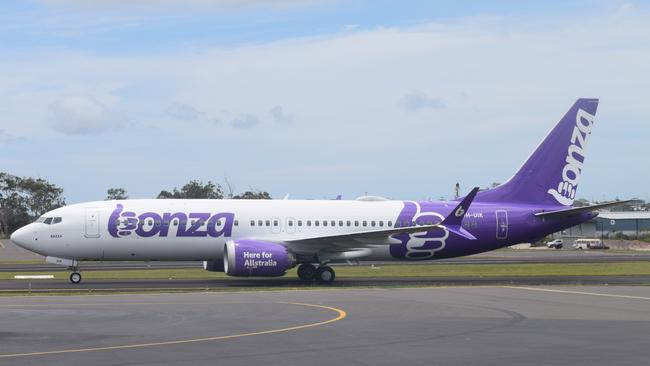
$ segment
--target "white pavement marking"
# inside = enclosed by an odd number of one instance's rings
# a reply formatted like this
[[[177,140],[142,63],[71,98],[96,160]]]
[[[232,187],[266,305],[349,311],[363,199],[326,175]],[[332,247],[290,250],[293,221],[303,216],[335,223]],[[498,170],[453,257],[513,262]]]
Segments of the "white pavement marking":
[[[516,289],[523,290],[544,292],[559,293],[572,294],[593,296],[608,297],[629,299],[650,300],[650,297],[637,296],[625,295],[609,294],[601,293],[590,292],[576,291],[564,290],[541,288],[528,287],[512,286],[500,286],[503,288]]]
[[[15,274],[14,279],[53,279],[54,277],[54,275],[16,275]]]

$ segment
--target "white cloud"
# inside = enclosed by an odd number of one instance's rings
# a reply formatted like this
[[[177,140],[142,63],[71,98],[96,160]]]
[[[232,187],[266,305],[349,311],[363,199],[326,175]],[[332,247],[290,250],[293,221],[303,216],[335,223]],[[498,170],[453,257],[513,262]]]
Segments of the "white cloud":
[[[274,121],[275,122],[279,124],[292,124],[294,120],[294,118],[292,115],[288,115],[284,112],[282,107],[280,106],[276,106],[272,108],[269,110]]]
[[[231,126],[235,128],[251,128],[256,126],[259,125],[260,121],[258,117],[253,115],[247,114],[242,114],[233,119],[230,123]]]
[[[433,109],[440,109],[445,107],[445,103],[439,98],[434,98],[427,96],[424,92],[420,91],[412,91],[404,96],[403,101],[404,107],[408,110],[416,110],[428,108]]]
[[[50,106],[50,111],[52,115],[52,119],[51,126],[56,130],[66,134],[91,134],[100,133],[109,130],[115,130],[124,127],[127,121],[125,114],[107,108],[103,103],[92,97],[88,96],[67,96],[53,102]]]
[[[10,133],[4,129],[0,129],[0,142],[4,143],[13,142],[23,141],[26,139],[22,137],[17,137]]]
[[[196,120],[203,117],[204,113],[200,112],[195,108],[187,104],[179,102],[175,102],[165,110],[164,115],[174,119],[181,120]]]

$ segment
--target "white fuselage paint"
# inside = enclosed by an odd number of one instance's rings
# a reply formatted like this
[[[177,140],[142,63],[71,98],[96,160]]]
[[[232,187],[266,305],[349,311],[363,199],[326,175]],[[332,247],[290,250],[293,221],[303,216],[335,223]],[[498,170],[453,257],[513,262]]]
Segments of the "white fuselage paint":
[[[393,227],[404,205],[403,201],[344,201],[340,200],[322,201],[300,200],[167,200],[151,199],[145,200],[103,201],[71,205],[48,212],[48,217],[62,217],[62,222],[57,224],[33,223],[22,228],[11,238],[21,238],[19,245],[46,256],[83,260],[205,260],[222,258],[225,241],[247,238],[280,242],[293,239],[351,233],[368,230],[388,229],[389,222]],[[140,237],[134,234],[115,237],[108,232],[108,221],[119,203],[124,209],[139,214],[146,212],[165,213],[233,213],[236,221],[229,236],[178,237],[175,229],[170,229],[167,236]],[[369,260],[392,259],[389,252],[389,244],[395,241],[389,238],[377,243],[371,250],[361,250],[358,254]],[[455,207],[455,203],[442,203],[439,217],[446,215]],[[315,248],[310,248],[308,244],[304,252],[314,252]],[[300,245],[293,249],[300,252]],[[255,220],[255,226],[251,226],[251,220]],[[268,219],[272,225],[265,226]],[[263,223],[262,227],[258,225],[260,219]],[[278,220],[278,227],[272,224]],[[326,219],[327,226],[321,224]],[[321,225],[315,226],[316,220]],[[294,225],[287,224],[291,220]]]

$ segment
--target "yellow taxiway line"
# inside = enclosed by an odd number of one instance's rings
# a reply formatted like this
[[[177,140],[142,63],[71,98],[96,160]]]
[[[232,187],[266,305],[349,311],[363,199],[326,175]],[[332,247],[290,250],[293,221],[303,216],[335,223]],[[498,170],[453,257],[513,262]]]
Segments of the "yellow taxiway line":
[[[344,310],[337,308],[314,304],[289,302],[281,302],[281,304],[285,304],[317,308],[328,310],[337,314],[336,317],[323,321],[298,325],[282,328],[220,336],[179,340],[145,343],[121,345],[101,347],[72,349],[49,351],[8,354],[0,354],[0,358],[6,358],[32,356],[89,352],[152,347],[161,346],[203,342],[224,340],[237,338],[287,332],[320,326],[336,322],[345,318],[347,314]]]

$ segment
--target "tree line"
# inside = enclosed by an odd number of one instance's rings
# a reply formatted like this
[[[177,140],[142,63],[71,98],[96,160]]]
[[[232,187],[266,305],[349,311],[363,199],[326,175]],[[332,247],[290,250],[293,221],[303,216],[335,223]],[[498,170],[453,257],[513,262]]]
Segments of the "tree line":
[[[42,178],[20,177],[6,173],[0,172],[0,237],[7,237],[15,230],[33,221],[48,211],[61,207],[65,205],[64,190]],[[235,194],[226,179],[226,191],[221,184],[210,181],[204,183],[199,180],[191,180],[180,188],[176,187],[170,190],[163,190],[155,197],[161,199],[271,199],[269,192],[251,189],[241,193]],[[121,200],[129,198],[128,191],[124,188],[108,188],[105,200]]]

